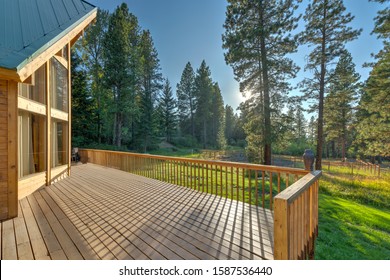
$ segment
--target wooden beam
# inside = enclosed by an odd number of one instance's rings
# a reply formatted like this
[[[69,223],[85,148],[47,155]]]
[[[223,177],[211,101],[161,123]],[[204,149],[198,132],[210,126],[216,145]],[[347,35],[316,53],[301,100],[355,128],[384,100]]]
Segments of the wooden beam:
[[[3,68],[0,67],[0,78],[8,80],[20,81],[20,78],[16,71],[17,70],[11,70]]]
[[[46,106],[40,103],[34,101],[30,99],[28,99],[24,97],[18,96],[18,108],[24,110],[34,113],[42,115],[46,115]]]
[[[8,209],[9,207],[8,217],[11,218],[18,216],[18,111],[17,107],[18,87],[18,83],[14,81],[9,81],[8,92]]]
[[[52,108],[51,109],[51,117],[54,118],[65,121],[67,122],[69,118],[69,114],[65,112]]]
[[[40,67],[44,64],[60,50],[67,44],[73,40],[76,37],[95,19],[97,14],[97,10],[95,10],[82,22],[67,34],[61,38],[51,46],[45,50],[31,61],[26,64],[22,69],[18,69],[17,73],[20,81],[24,81],[26,79]]]
[[[68,67],[68,61],[64,58],[60,56],[56,55],[54,55],[54,57],[61,65],[67,69],[68,69],[69,65]]]

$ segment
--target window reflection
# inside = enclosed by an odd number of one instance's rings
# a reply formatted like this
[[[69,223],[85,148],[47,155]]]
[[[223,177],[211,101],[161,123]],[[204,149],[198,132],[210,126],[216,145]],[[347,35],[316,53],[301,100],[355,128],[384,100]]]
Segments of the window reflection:
[[[68,113],[68,71],[57,59],[53,58],[51,60],[50,86],[51,84],[51,107]]]
[[[23,111],[19,111],[18,122],[19,137],[18,141],[19,151],[19,178],[31,174],[46,171],[46,121],[45,117]]]

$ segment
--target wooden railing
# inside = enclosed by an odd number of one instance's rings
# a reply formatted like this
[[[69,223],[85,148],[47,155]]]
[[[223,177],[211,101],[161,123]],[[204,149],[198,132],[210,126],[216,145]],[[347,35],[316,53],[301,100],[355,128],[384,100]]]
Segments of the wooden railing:
[[[232,162],[195,159],[132,153],[102,150],[80,149],[81,161],[93,163],[112,168],[175,184],[205,192],[264,207],[264,208],[273,209],[273,197],[278,194],[300,178],[309,172],[301,169],[300,169]]]
[[[361,174],[360,170],[364,171],[374,176],[380,177],[381,173],[381,166],[378,164],[374,164],[357,159],[356,161],[352,161],[332,160],[334,161],[327,160],[323,160],[322,163],[323,170],[326,171],[331,172],[331,167],[344,167],[350,169],[351,174]],[[272,157],[273,164],[278,165],[297,167],[304,166],[302,157],[292,156],[276,156],[278,155]]]
[[[185,158],[152,155],[100,150],[80,149],[81,161],[118,169],[128,172],[214,194],[274,210],[274,259],[301,259],[314,258],[314,242],[318,232],[318,180],[321,175],[321,171],[310,172],[302,169],[220,161],[215,161]]]
[[[318,235],[318,202],[319,178],[321,175],[321,171],[315,171],[308,174],[275,197],[274,214],[274,259],[314,259],[314,244],[315,240]]]

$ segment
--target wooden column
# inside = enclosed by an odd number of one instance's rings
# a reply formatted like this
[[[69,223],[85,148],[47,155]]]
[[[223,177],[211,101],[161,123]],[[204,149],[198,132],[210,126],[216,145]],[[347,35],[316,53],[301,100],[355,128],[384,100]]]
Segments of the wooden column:
[[[18,89],[18,83],[13,81],[9,81],[8,102],[8,202],[9,208],[8,217],[10,218],[18,216],[18,111],[17,107]]]
[[[51,92],[50,85],[51,81],[50,70],[50,60],[46,62],[46,129],[46,166],[47,170],[46,175],[46,184],[47,186],[51,184],[51,151],[52,153],[51,140]]]
[[[0,220],[12,218],[18,216],[18,168],[17,164],[18,160],[18,140],[17,136],[18,128],[17,98],[18,94],[17,90],[18,86],[17,82],[1,79],[0,80],[0,206]]]
[[[71,47],[70,43],[67,44],[68,60],[68,152],[68,176],[72,175],[71,174],[71,155],[72,151],[71,140],[71,113],[72,105],[71,107],[72,102],[71,85]]]

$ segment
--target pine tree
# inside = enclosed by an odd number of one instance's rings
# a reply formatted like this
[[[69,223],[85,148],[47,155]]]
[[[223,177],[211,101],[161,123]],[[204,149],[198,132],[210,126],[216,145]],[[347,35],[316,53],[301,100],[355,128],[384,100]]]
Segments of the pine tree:
[[[234,130],[236,125],[236,121],[233,109],[230,105],[226,105],[225,108],[225,136],[227,143],[227,144],[232,145],[233,143],[234,134]]]
[[[203,148],[206,148],[209,143],[210,139],[210,133],[209,129],[210,121],[212,114],[212,97],[214,89],[211,77],[211,73],[209,68],[204,60],[203,60],[197,72],[195,79],[195,91],[196,101],[197,107],[195,117],[195,121],[197,125],[197,131],[196,135],[201,137],[198,139],[202,144]]]
[[[224,104],[221,92],[218,83],[214,83],[212,93],[212,101],[211,107],[212,111],[211,120],[211,131],[210,133],[211,141],[210,141],[213,146],[222,147],[220,146],[226,147],[226,140],[224,134],[225,126],[224,113],[225,115],[224,108]]]
[[[183,133],[188,134],[195,138],[195,114],[196,108],[195,85],[195,75],[192,67],[189,61],[185,67],[181,76],[181,80],[177,85],[177,90],[176,92],[178,100],[178,107],[180,122],[180,127]]]
[[[104,39],[104,75],[106,86],[112,91],[113,106],[112,111],[114,115],[114,120],[113,143],[119,147],[122,145],[122,135],[125,118],[134,114],[135,110],[135,93],[137,85],[137,68],[139,64],[138,59],[139,58],[138,51],[137,42],[139,35],[139,31],[138,20],[134,15],[130,13],[126,4],[122,3],[109,18],[108,30]]]
[[[330,76],[330,80],[329,93],[325,99],[324,122],[324,128],[327,141],[333,141],[338,142],[341,146],[341,157],[345,160],[347,149],[350,143],[347,143],[349,131],[354,119],[354,108],[355,108],[358,95],[360,75],[355,70],[355,64],[353,63],[351,54],[347,51],[341,54],[341,55],[334,72]]]
[[[261,0],[257,1],[235,0],[229,0],[224,24],[225,32],[223,36],[223,48],[227,49],[224,60],[233,67],[236,79],[240,81],[240,88],[241,92],[248,91],[257,96],[250,105],[258,111],[255,115],[257,125],[250,127],[258,131],[247,130],[249,138],[247,143],[254,147],[258,145],[262,146],[259,157],[264,164],[271,164],[271,153],[272,131],[271,114],[278,111],[274,102],[281,99],[275,95],[287,94],[288,88],[287,79],[294,77],[298,69],[292,61],[286,55],[296,51],[297,45],[290,33],[296,26],[298,19],[293,16],[297,1],[290,0],[276,1],[269,1]],[[256,143],[249,144],[249,139],[256,139]],[[249,136],[253,132],[253,137]]]
[[[95,106],[87,85],[87,72],[81,68],[82,61],[76,49],[72,48],[71,55],[72,94],[72,146],[77,147],[87,145],[95,140],[95,126],[97,119],[95,113]]]
[[[369,64],[373,67],[364,86],[362,96],[358,108],[358,112],[357,135],[355,143],[358,148],[359,152],[365,156],[390,156],[390,66],[390,8],[388,7],[378,12],[378,16],[375,19],[375,27],[373,31],[379,38],[383,39],[384,47],[375,57],[378,62]],[[376,2],[385,3],[390,2],[389,0],[375,0]]]
[[[172,90],[168,79],[166,79],[163,87],[162,96],[158,107],[159,113],[160,127],[167,142],[171,142],[174,134],[176,130],[177,122],[177,106],[176,101],[173,96]]]
[[[149,31],[142,31],[139,44],[140,50],[140,64],[141,68],[140,79],[140,108],[141,116],[138,125],[137,142],[137,146],[141,146],[144,152],[145,152],[152,147],[155,141],[156,133],[155,107],[157,103],[157,95],[162,86],[161,84],[162,80],[162,76],[157,51],[154,46],[151,35]]]
[[[313,48],[308,57],[308,62],[305,69],[314,70],[314,77],[311,79],[306,79],[302,84],[305,88],[306,98],[314,98],[318,100],[318,111],[317,145],[316,160],[315,168],[318,170],[322,169],[321,161],[322,161],[323,144],[324,136],[323,131],[324,121],[323,117],[324,107],[324,99],[329,80],[329,66],[344,50],[345,43],[354,40],[361,32],[361,30],[355,30],[347,26],[354,18],[350,13],[345,13],[345,8],[342,0],[313,0],[306,9],[304,17],[306,24],[305,29],[301,34],[301,42],[307,44]]]
[[[103,42],[107,32],[109,15],[108,11],[98,9],[96,23],[88,28],[87,28],[82,40],[82,47],[80,49],[85,67],[86,65],[87,72],[90,82],[90,86],[93,100],[96,104],[96,116],[97,114],[96,127],[97,131],[96,135],[98,143],[102,142],[103,131],[103,126],[105,115],[105,106],[103,104],[107,103],[108,93],[103,84],[103,77],[104,73],[103,68],[104,62],[103,58],[104,50]]]

